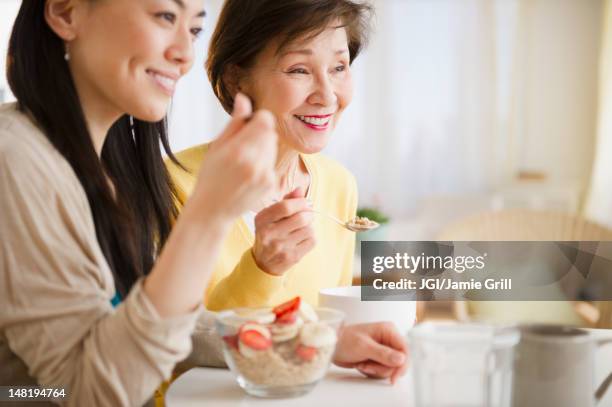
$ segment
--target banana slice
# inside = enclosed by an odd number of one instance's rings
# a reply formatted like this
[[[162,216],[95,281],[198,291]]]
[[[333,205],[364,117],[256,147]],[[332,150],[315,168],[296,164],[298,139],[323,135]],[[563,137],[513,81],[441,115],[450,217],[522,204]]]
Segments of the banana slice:
[[[319,319],[317,314],[313,307],[311,305],[304,301],[302,301],[300,305],[299,312],[299,314],[305,322],[317,322]]]
[[[260,324],[272,324],[276,318],[275,314],[270,311],[264,310],[257,310],[250,313],[243,315],[246,318],[248,318],[248,320],[256,322]]]
[[[303,325],[300,334],[300,342],[307,346],[318,348],[332,346],[335,344],[337,339],[335,330],[325,323],[317,322],[308,322]]]
[[[302,318],[298,317],[294,323],[288,324],[274,324],[270,326],[272,341],[275,343],[286,341],[292,339],[296,337],[300,331],[300,329],[304,323]]]

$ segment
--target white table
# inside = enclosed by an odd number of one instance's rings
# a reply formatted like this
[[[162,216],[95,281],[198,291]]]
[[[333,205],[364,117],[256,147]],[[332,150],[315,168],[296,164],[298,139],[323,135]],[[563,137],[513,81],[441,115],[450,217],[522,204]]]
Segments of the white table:
[[[167,407],[240,406],[288,406],[321,407],[334,405],[338,407],[348,406],[352,407],[372,405],[376,400],[384,401],[384,406],[411,406],[413,401],[407,402],[410,397],[411,380],[409,374],[399,380],[395,386],[391,386],[388,381],[370,380],[354,371],[333,366],[325,378],[309,393],[302,397],[286,399],[261,399],[247,395],[238,385],[231,373],[227,369],[195,368],[185,373],[171,385],[166,397],[166,403]]]
[[[325,379],[316,386],[313,391],[303,397],[288,399],[260,399],[247,395],[238,385],[230,371],[225,369],[203,368],[194,368],[180,376],[170,387],[166,395],[166,403],[168,407],[236,406],[249,407],[247,406],[318,407],[330,406],[341,407],[377,406],[392,407],[397,406],[407,407],[414,406],[412,386],[412,372],[410,371],[393,386],[387,381],[372,380],[365,378],[355,371],[333,366],[330,370]],[[597,385],[612,371],[612,345],[601,347],[596,358],[598,363],[596,375]],[[612,388],[611,388],[597,407],[612,407]],[[612,338],[612,330],[592,330],[593,334],[599,337]]]

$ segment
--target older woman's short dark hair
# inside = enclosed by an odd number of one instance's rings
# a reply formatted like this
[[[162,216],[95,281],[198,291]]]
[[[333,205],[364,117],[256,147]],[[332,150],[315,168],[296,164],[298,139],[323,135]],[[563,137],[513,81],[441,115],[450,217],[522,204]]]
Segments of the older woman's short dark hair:
[[[351,64],[358,55],[367,41],[372,7],[367,3],[348,0],[226,0],[211,40],[206,67],[214,92],[226,111],[230,112],[233,105],[234,94],[226,82],[226,74],[231,67],[246,69],[251,68],[257,57],[270,42],[279,40],[279,52],[289,43],[298,38],[316,36],[336,20],[341,20],[341,27],[346,27]]]

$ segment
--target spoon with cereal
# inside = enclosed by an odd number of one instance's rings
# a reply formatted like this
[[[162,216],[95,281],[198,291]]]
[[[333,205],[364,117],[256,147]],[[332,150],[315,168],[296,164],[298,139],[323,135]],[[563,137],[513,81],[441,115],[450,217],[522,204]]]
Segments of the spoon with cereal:
[[[347,230],[354,232],[363,232],[371,230],[378,228],[380,224],[365,217],[361,217],[357,216],[347,221],[343,221],[332,215],[331,214],[313,209],[310,209],[311,212],[325,216]],[[278,200],[273,200],[273,202],[278,202]]]
[[[361,217],[357,216],[347,221],[343,221],[330,214],[316,210],[312,210],[312,212],[322,215],[327,217],[346,229],[353,232],[364,232],[370,230],[377,229],[380,225],[376,222],[371,220],[366,217]]]

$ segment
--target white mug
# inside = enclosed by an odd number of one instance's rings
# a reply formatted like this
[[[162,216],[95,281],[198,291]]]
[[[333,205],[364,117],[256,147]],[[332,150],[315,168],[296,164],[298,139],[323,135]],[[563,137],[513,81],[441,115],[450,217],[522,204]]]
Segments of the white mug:
[[[416,318],[416,301],[361,301],[361,286],[347,286],[345,287],[339,287],[322,289],[319,293],[319,306],[323,307],[334,308],[342,311],[346,314],[345,323],[350,324],[366,323],[388,321],[394,323],[400,333],[404,336],[414,326]]]
[[[573,327],[538,324],[522,326],[521,339],[517,349],[517,357],[515,361],[514,407],[593,407],[598,403],[612,382],[612,371],[595,391],[595,379],[596,349],[600,346],[612,344],[612,339],[595,339],[587,331]]]

